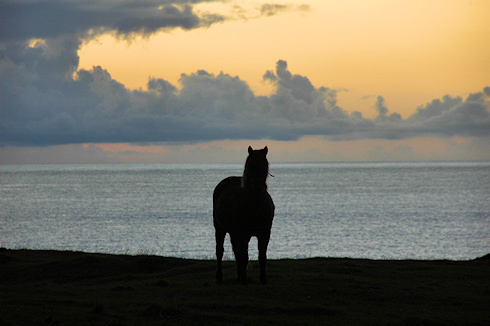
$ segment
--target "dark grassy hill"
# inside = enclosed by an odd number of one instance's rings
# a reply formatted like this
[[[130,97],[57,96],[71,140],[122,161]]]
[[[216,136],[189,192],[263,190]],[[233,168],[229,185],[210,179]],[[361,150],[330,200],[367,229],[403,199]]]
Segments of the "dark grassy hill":
[[[214,281],[215,262],[148,256],[131,256],[52,251],[16,250],[0,249],[0,325],[406,325],[490,325],[490,256],[470,261],[394,261],[351,259],[336,259],[273,260],[268,262],[269,286],[260,286],[258,279],[258,263],[252,262],[249,272],[250,284],[245,287],[236,283],[234,262],[224,262],[224,284],[217,286]]]

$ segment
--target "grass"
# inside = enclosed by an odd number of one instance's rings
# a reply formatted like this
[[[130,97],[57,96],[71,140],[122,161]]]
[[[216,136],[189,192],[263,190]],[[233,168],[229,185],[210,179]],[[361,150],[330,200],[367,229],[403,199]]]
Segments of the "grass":
[[[244,286],[235,283],[235,262],[224,262],[224,284],[216,285],[214,281],[215,262],[151,256],[114,255],[56,251],[12,250],[0,249],[0,325],[283,325],[490,325],[490,256],[470,261],[394,261],[354,259],[322,258],[294,260],[272,260],[268,262],[269,285],[259,285],[258,263],[252,262],[249,272],[250,285]]]

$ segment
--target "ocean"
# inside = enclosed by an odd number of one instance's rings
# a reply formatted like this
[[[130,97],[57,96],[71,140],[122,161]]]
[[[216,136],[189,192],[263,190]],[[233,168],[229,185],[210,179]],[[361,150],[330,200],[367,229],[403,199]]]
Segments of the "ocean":
[[[268,258],[344,257],[378,259],[437,259],[468,260],[490,253],[490,162],[309,163],[271,163],[270,170],[274,176],[268,179],[269,191],[277,207],[268,250]],[[244,164],[190,164],[156,165],[52,165],[0,166],[0,246],[5,248],[49,249],[124,254],[146,254],[201,259],[215,259],[214,229],[212,222],[212,193],[218,182],[229,175],[241,175]],[[253,237],[249,249],[251,259],[257,259],[257,242]],[[227,235],[224,259],[234,259]]]

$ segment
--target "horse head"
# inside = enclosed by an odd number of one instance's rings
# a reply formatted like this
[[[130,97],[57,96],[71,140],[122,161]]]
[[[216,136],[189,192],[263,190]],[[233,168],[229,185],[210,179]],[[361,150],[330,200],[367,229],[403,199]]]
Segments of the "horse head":
[[[245,165],[241,186],[243,189],[250,190],[254,192],[261,192],[267,190],[266,180],[269,174],[269,164],[266,156],[268,152],[267,146],[260,150],[254,150],[249,145],[248,150],[249,155],[246,160]]]

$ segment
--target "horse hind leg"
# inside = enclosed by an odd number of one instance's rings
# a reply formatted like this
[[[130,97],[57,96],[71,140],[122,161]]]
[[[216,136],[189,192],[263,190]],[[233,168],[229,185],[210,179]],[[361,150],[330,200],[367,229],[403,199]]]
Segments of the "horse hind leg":
[[[248,254],[248,245],[249,239],[244,238],[237,235],[230,235],[231,240],[234,253],[236,261],[238,278],[238,282],[244,285],[247,285],[247,273],[246,271],[249,259]]]
[[[241,252],[241,261],[240,265],[241,273],[242,277],[240,281],[243,285],[247,285],[248,280],[247,277],[247,268],[249,261],[248,248],[249,240],[251,239],[241,239],[241,248],[240,246]]]
[[[267,252],[268,243],[270,238],[270,234],[266,236],[258,237],[259,262],[260,268],[260,281],[263,285],[267,284],[266,270]]]
[[[218,229],[217,228],[215,232],[216,242],[216,255],[217,261],[216,280],[218,284],[222,284],[222,260],[224,252],[224,242],[226,234],[227,233],[222,230]]]

